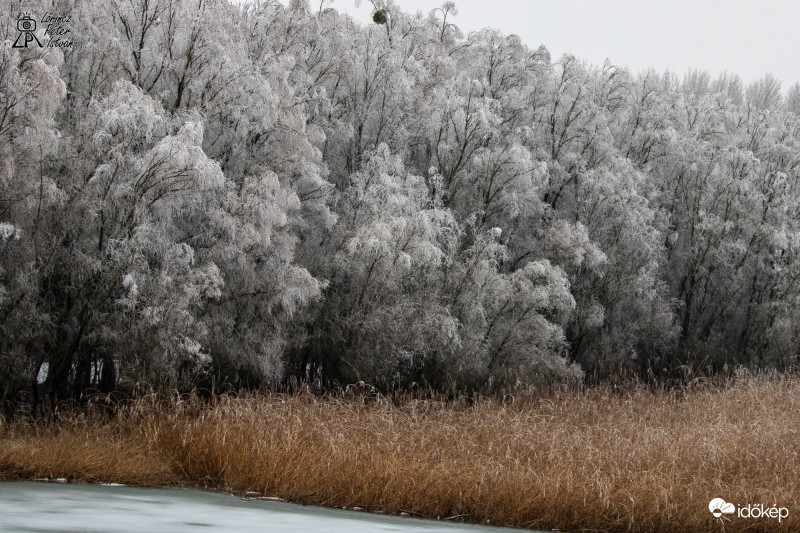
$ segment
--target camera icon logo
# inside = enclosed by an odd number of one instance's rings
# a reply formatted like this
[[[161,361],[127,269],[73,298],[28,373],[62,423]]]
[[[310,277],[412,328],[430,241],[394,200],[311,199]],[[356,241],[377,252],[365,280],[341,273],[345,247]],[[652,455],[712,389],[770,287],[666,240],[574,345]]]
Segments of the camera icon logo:
[[[36,31],[37,24],[35,19],[28,13],[24,13],[17,19],[17,30],[19,33],[12,47],[15,48],[27,48],[29,43],[35,42],[40,48],[43,46],[34,32]]]
[[[34,32],[36,29],[36,20],[32,18],[29,14],[25,14],[17,20],[17,30],[20,32]]]

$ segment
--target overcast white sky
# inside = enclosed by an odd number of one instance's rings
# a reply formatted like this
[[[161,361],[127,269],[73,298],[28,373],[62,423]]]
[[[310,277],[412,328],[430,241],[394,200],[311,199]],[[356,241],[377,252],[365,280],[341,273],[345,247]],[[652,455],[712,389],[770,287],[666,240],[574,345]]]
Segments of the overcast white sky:
[[[460,13],[453,20],[465,33],[487,27],[495,27],[506,34],[517,33],[528,46],[534,48],[543,43],[550,51],[554,60],[567,52],[595,64],[602,64],[607,57],[616,65],[629,67],[634,73],[651,66],[660,71],[670,70],[681,76],[691,68],[707,70],[714,76],[726,70],[740,75],[746,83],[771,73],[783,82],[784,91],[800,78],[800,1],[782,0],[673,0],[666,2],[634,0],[455,0]],[[356,8],[353,0],[334,0],[331,7],[348,12],[364,22],[368,21],[372,7],[368,0],[362,0],[360,8]],[[444,0],[394,0],[405,11],[413,13],[420,10],[425,14],[442,4]]]

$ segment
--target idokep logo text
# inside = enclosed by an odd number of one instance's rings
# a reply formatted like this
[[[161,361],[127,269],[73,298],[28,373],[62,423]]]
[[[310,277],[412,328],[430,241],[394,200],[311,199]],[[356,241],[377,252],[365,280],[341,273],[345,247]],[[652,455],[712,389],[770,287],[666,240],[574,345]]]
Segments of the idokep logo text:
[[[750,504],[737,508],[734,504],[727,502],[721,498],[713,498],[709,504],[709,509],[715,518],[724,518],[724,515],[734,515],[739,518],[768,518],[777,519],[779,523],[789,516],[789,510],[785,507],[772,506],[770,507],[763,504]]]

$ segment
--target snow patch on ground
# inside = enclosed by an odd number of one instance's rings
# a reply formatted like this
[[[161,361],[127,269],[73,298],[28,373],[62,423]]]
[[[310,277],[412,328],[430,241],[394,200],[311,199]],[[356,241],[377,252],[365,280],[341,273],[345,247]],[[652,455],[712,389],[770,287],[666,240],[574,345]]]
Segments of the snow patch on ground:
[[[139,533],[143,531],[158,531],[164,533],[222,532],[257,533],[296,531],[311,533],[379,533],[384,532],[407,533],[512,533],[513,529],[458,524],[292,504],[267,497],[245,499],[229,494],[182,488],[153,488],[131,487],[119,484],[85,485],[56,480],[60,483],[0,482],[0,532],[45,531],[56,533],[91,531],[95,533]]]

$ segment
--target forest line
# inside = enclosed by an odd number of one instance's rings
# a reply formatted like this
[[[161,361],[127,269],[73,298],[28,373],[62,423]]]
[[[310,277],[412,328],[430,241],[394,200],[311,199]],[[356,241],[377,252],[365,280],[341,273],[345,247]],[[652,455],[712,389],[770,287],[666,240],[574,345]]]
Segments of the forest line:
[[[746,87],[736,75],[633,73],[609,63],[592,67],[569,55],[554,60],[545,47],[530,48],[517,37],[491,29],[463,35],[454,23],[455,5],[449,1],[425,16],[410,15],[388,1],[374,24],[362,25],[337,11],[295,0],[287,7],[273,1],[238,8],[223,1],[118,0],[95,4],[79,1],[26,3],[33,15],[49,13],[69,20],[74,47],[14,47],[19,13],[0,12],[0,216],[0,384],[3,402],[75,397],[86,391],[130,390],[141,382],[162,390],[253,388],[299,379],[326,385],[364,381],[385,390],[476,390],[488,384],[607,378],[624,373],[658,381],[688,367],[712,374],[734,366],[787,370],[798,364],[800,251],[800,84],[786,90],[770,74]]]

